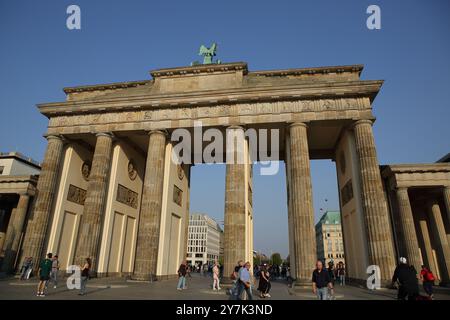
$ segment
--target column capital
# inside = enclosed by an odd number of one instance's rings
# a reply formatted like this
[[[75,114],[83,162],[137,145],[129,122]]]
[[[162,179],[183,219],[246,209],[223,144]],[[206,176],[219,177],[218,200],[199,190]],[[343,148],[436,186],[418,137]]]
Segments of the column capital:
[[[115,135],[111,132],[99,132],[95,133],[96,138],[97,137],[101,136],[105,136],[111,138],[111,139],[115,138]]]
[[[48,135],[44,135],[44,138],[48,139],[46,140],[48,141],[52,140],[52,139],[64,142],[65,140],[65,138],[61,135],[54,134],[50,134]]]
[[[151,130],[146,133],[150,136],[154,134],[161,134],[165,136],[166,137],[168,137],[169,134],[167,130],[162,129],[160,130],[161,129],[157,129],[155,130]]]
[[[367,119],[362,119],[355,121],[351,126],[352,128],[356,128],[354,127],[365,124],[370,124],[368,125],[372,126],[374,121]]]
[[[400,186],[402,187],[397,187],[395,188],[396,192],[406,192],[408,191],[408,187]]]
[[[244,126],[238,125],[229,125],[231,126],[227,126],[226,129],[229,130],[244,130]]]
[[[296,126],[300,126],[304,127],[308,129],[309,127],[307,123],[301,122],[290,122],[292,123],[288,123],[289,128],[296,127]]]
[[[23,192],[19,192],[18,195],[21,197],[29,197],[31,196],[28,191],[21,191]]]

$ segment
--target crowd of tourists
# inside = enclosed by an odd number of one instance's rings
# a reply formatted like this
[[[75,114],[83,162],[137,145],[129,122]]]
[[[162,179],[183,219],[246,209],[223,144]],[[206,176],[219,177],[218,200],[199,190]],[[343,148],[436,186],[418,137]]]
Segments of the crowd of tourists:
[[[401,257],[392,277],[392,282],[391,286],[398,289],[397,300],[429,300],[433,299],[433,286],[436,279],[433,273],[423,264],[419,276],[414,266],[408,264],[406,258]],[[312,277],[312,284],[313,292],[319,300],[331,300],[335,299],[334,290],[334,285],[337,278],[340,284],[341,285],[345,285],[345,268],[339,264],[335,270],[331,261],[327,270],[325,269],[321,260],[316,261],[316,268],[313,272]],[[424,291],[426,292],[426,297],[419,294],[419,278],[422,282]]]
[[[227,292],[232,300],[253,300],[253,289],[258,290],[260,299],[269,298],[273,279],[292,281],[289,267],[284,265],[280,266],[263,264],[255,266],[251,272],[251,263],[240,260],[229,277],[232,282],[231,287]],[[433,299],[433,285],[437,279],[429,268],[422,264],[419,274],[414,267],[408,264],[406,258],[401,257],[392,277],[392,286],[398,289],[397,300],[428,300]],[[345,286],[346,280],[346,270],[344,264],[339,261],[335,267],[333,260],[329,262],[326,269],[323,261],[318,260],[312,273],[312,290],[319,300],[335,300],[335,285]],[[199,272],[211,277],[211,286],[213,291],[220,291],[223,274],[223,267],[217,261],[203,266],[189,265],[185,259],[178,269],[178,277],[177,290],[187,290],[186,278],[191,276],[191,272]],[[57,254],[48,253],[45,259],[40,262],[36,274],[39,279],[36,296],[45,297],[48,287],[52,285],[56,289],[58,285],[58,274],[60,267]],[[84,295],[86,291],[86,285],[89,278],[92,263],[90,258],[86,258],[84,262],[80,267],[80,290],[79,295]],[[34,264],[32,257],[25,257],[20,272],[20,280],[27,280],[32,276]],[[419,279],[422,283],[426,296],[419,295]],[[258,278],[258,286],[256,287],[256,278]]]
[[[48,253],[45,258],[40,263],[37,269],[36,275],[39,279],[36,296],[41,297],[45,297],[48,290],[49,286],[53,285],[54,290],[58,287],[58,277],[60,266],[57,254]],[[79,295],[84,295],[86,291],[86,285],[90,275],[91,263],[91,258],[86,258],[84,262],[80,267],[80,290]],[[28,280],[32,276],[34,264],[32,257],[26,257],[23,262],[20,272],[20,280]]]

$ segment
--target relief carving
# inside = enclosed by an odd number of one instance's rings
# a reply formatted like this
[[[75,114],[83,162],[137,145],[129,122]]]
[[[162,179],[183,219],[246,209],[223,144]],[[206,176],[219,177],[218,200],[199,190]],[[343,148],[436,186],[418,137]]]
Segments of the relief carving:
[[[240,106],[239,110],[240,112],[238,113],[243,114],[252,114],[254,110],[252,105],[250,104],[244,104]]]
[[[272,113],[272,104],[268,103],[261,103],[263,104],[259,104],[257,105],[261,107],[258,109],[260,109],[262,113]]]
[[[128,167],[127,169],[130,180],[134,181],[136,179],[137,175],[137,171],[135,167],[135,165],[132,159],[130,159],[128,163]]]
[[[321,100],[320,103],[320,107],[325,109],[328,110],[333,108],[334,106],[334,101],[330,99],[324,99],[326,100]]]
[[[144,114],[144,120],[152,120],[153,116],[153,112],[151,111],[145,111]]]
[[[353,200],[353,192],[352,181],[350,178],[348,181],[341,190],[341,194],[342,204],[343,206],[347,204],[352,198]]]
[[[180,108],[179,115],[180,113],[180,118],[190,118],[190,109],[188,108],[182,108],[181,110]]]
[[[182,206],[182,201],[183,191],[175,185],[174,184],[173,193],[173,202],[180,206]]]
[[[80,188],[73,185],[69,185],[69,188],[67,198],[68,201],[81,205],[84,205],[86,198],[86,190]]]
[[[303,111],[309,111],[307,112],[313,111],[314,107],[314,102],[310,100],[306,100],[304,101],[303,102]]]
[[[84,161],[81,167],[81,173],[83,178],[87,181],[89,179],[91,168],[91,162],[89,161]]]
[[[118,186],[116,200],[117,201],[121,203],[131,207],[135,209],[137,209],[138,205],[138,193],[135,192],[131,190],[120,184]]]

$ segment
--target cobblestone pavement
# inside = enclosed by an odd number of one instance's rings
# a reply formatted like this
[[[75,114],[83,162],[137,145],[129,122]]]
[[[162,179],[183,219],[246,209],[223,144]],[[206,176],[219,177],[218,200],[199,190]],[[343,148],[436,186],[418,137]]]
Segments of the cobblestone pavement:
[[[69,290],[66,286],[65,279],[61,279],[59,286],[55,289],[50,284],[46,297],[36,297],[37,280],[20,281],[14,278],[5,278],[0,280],[0,300],[16,300],[21,299],[44,300],[50,300],[107,299],[158,299],[181,300],[229,300],[224,286],[219,292],[211,290],[212,278],[199,275],[195,275],[187,279],[187,289],[182,291],[176,291],[177,279],[158,281],[152,283],[128,281],[124,279],[113,279],[109,278],[91,279],[88,283],[86,296],[78,296],[78,290]],[[370,291],[366,289],[352,286],[341,287],[337,285],[335,295],[337,300],[393,300],[396,296],[396,290],[383,289],[376,291]],[[285,282],[274,281],[272,285],[271,297],[264,300],[314,300],[315,298],[310,289],[290,289]],[[439,288],[435,296],[436,300],[450,300],[450,289]],[[256,290],[253,297],[260,299]]]

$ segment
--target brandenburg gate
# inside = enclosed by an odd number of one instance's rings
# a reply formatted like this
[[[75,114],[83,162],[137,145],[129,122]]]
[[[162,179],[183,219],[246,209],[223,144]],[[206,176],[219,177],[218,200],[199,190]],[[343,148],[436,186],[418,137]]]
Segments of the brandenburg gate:
[[[362,65],[259,71],[249,71],[246,62],[216,64],[204,64],[151,71],[152,80],[64,88],[66,101],[41,104],[37,107],[49,120],[46,136],[48,143],[37,188],[37,193],[23,243],[21,258],[32,256],[37,261],[47,252],[58,252],[62,270],[90,256],[93,260],[93,267],[98,275],[128,275],[135,279],[164,278],[176,275],[179,264],[186,256],[190,174],[191,165],[203,161],[191,153],[192,162],[178,164],[170,159],[176,144],[170,137],[176,129],[195,130],[195,123],[200,121],[203,127],[238,133],[247,130],[279,130],[277,149],[267,149],[286,163],[287,196],[291,274],[299,284],[309,284],[316,259],[313,202],[310,169],[310,159],[333,159],[336,163],[343,225],[349,277],[362,280],[367,279],[366,268],[370,265],[379,265],[382,280],[389,280],[396,263],[392,227],[382,182],[372,128],[375,119],[372,110],[372,104],[383,82],[361,79]],[[251,260],[253,248],[253,227],[252,192],[252,163],[226,163],[224,230],[224,276],[230,275],[237,260]],[[246,138],[243,145],[247,159],[250,152]]]

